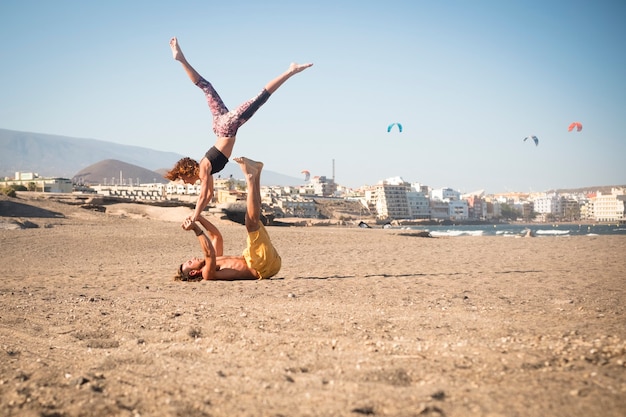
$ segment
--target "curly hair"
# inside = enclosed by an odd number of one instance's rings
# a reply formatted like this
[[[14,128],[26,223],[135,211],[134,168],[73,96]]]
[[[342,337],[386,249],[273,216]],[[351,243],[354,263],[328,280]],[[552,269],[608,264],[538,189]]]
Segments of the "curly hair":
[[[198,162],[193,159],[188,157],[184,157],[177,162],[172,169],[165,174],[164,178],[168,179],[171,181],[175,181],[181,178],[182,175],[189,176],[197,175],[199,170],[199,166]]]

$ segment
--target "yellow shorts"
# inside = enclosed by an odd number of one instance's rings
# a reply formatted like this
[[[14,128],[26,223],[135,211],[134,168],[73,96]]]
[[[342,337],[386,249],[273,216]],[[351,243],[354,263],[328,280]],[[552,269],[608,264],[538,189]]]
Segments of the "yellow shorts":
[[[268,234],[264,226],[260,223],[260,228],[254,232],[248,233],[247,242],[247,248],[242,252],[248,266],[258,272],[260,279],[270,278],[278,273],[281,267],[281,258],[271,242]]]

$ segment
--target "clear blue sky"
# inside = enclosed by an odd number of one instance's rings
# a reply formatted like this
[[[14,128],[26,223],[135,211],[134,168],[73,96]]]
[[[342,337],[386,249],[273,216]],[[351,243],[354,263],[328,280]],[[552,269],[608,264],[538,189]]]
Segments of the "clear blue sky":
[[[287,68],[290,62],[314,62],[314,66],[288,81],[240,131],[233,156],[243,155],[265,161],[267,169],[296,177],[306,168],[313,175],[331,176],[334,159],[336,182],[355,188],[394,176],[438,188],[447,186],[464,192],[541,191],[551,188],[626,184],[626,1],[568,1],[533,0],[453,1],[392,0],[375,2],[331,0],[303,1],[64,1],[3,0],[0,4],[0,35],[4,42],[0,70],[0,128],[102,140],[174,152],[198,158],[215,142],[209,112],[202,92],[190,83],[179,64],[172,59],[168,41],[176,35],[190,63],[213,84],[230,108],[255,95],[267,81]],[[405,131],[387,133],[386,126],[394,121],[402,123]],[[567,125],[581,120],[583,132],[567,132]],[[530,134],[540,137],[539,147],[522,139]]]

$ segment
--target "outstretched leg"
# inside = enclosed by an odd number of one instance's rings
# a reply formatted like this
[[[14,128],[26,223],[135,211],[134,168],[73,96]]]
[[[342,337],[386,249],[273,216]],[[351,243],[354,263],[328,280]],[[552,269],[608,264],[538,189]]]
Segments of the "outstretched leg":
[[[294,75],[314,65],[310,63],[306,64],[300,64],[292,63],[287,71],[270,81],[256,97],[243,103],[233,110],[223,114],[214,119],[214,131],[218,137],[223,137],[234,138],[239,128],[252,117],[255,113],[284,82]]]
[[[201,77],[193,67],[189,64],[184,55],[179,45],[176,37],[172,37],[170,41],[170,45],[173,55],[174,59],[180,62],[191,81],[196,84],[200,81]]]
[[[176,36],[170,39],[170,45],[174,59],[180,62],[189,78],[195,85],[202,89],[205,95],[212,114],[214,117],[213,123],[215,133],[219,136],[223,136],[216,129],[216,122],[215,118],[228,112],[228,108],[227,108],[218,94],[210,83],[201,76],[199,74],[187,61],[179,45]]]
[[[269,82],[265,87],[266,91],[271,94],[275,92],[282,84],[294,75],[312,66],[312,63],[302,64],[292,63],[287,71],[277,77]]]
[[[247,191],[247,195],[245,224],[248,232],[253,232],[259,229],[260,222],[261,206],[260,183],[260,177],[263,166],[263,162],[259,162],[243,157],[240,157],[232,159],[239,164],[245,176],[248,190]]]

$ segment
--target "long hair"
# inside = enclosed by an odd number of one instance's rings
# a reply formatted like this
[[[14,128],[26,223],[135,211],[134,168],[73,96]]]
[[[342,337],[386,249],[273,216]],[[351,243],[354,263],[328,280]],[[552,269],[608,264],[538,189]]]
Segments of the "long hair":
[[[164,175],[164,178],[168,179],[171,181],[175,181],[179,179],[183,176],[191,176],[198,175],[199,167],[198,162],[193,159],[188,157],[184,157],[177,162],[176,163],[173,168]]]

